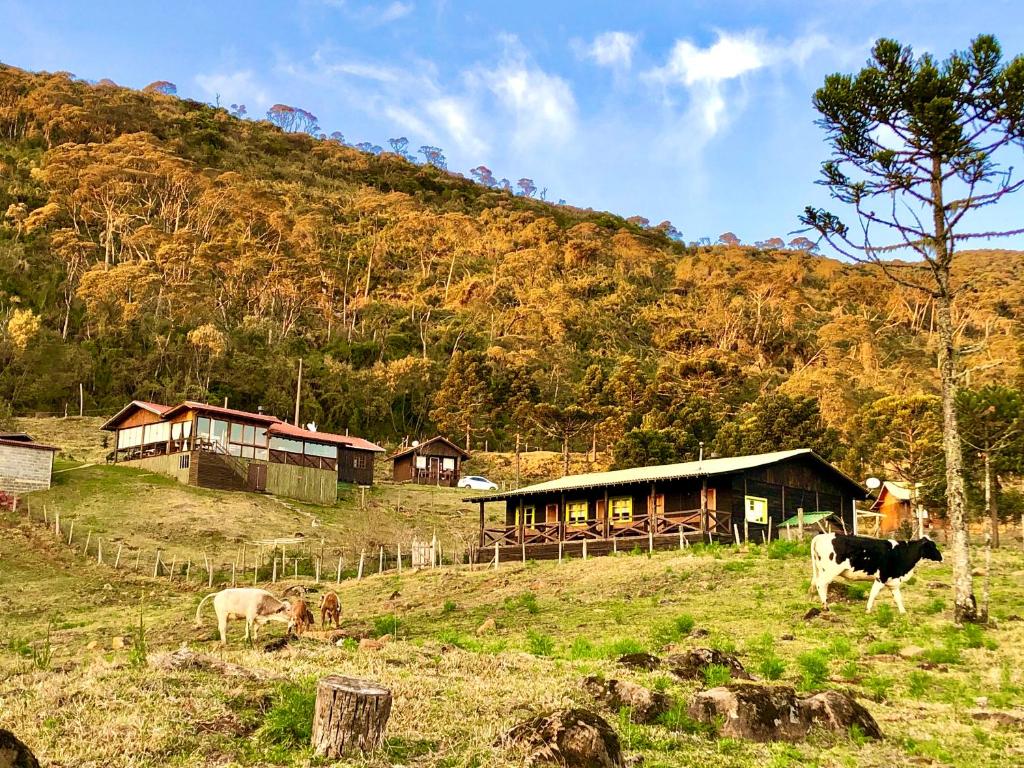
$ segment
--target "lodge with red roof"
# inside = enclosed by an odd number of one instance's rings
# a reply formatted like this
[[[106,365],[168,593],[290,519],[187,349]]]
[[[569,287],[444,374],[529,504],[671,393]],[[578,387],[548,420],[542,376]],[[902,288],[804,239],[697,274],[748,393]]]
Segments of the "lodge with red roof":
[[[202,487],[270,493],[328,505],[337,501],[337,481],[372,484],[374,456],[385,449],[361,438],[298,427],[263,412],[248,412],[188,400],[173,406],[137,400],[130,402],[101,427],[114,434],[114,449],[109,459],[169,475],[184,483]]]

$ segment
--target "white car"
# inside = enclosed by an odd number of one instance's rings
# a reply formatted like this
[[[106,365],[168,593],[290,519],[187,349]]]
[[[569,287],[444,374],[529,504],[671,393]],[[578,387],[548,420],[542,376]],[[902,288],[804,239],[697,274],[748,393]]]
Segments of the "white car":
[[[458,488],[467,488],[477,490],[498,490],[498,486],[488,479],[481,476],[467,476],[460,479],[457,484]]]

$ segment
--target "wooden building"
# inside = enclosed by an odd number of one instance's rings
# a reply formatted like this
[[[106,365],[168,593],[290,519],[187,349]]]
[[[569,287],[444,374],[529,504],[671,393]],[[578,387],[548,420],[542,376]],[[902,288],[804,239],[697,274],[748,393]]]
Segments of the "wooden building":
[[[901,527],[908,527],[916,535],[918,523],[917,515],[914,510],[914,489],[909,482],[885,481],[879,490],[877,498],[871,507],[871,511],[877,514],[877,530],[871,531],[875,535],[888,535],[898,532]]]
[[[779,523],[795,515],[827,512],[840,530],[855,531],[854,501],[868,496],[859,484],[807,448],[763,454],[570,476],[502,493],[489,493],[465,499],[480,504],[479,558],[489,560],[497,547],[500,557],[554,558],[560,553],[579,556],[586,541],[589,554],[604,554],[620,548],[667,548],[679,546],[682,541],[731,540],[737,533],[760,542],[764,536],[776,537]],[[485,503],[503,503],[503,525],[487,526]]]
[[[13,497],[23,493],[50,488],[54,455],[58,452],[58,448],[38,443],[25,433],[0,433],[0,491]]]
[[[184,483],[203,487],[271,493],[322,504],[333,504],[337,499],[337,484],[340,473],[340,452],[353,445],[357,439],[293,426],[271,415],[237,410],[190,401],[171,406],[133,400],[101,427],[115,434],[115,448],[110,457],[113,462],[142,466],[174,477]]]
[[[347,445],[339,446],[338,469],[338,477],[339,481],[363,485],[372,485],[374,476],[374,464],[377,453],[384,453],[384,448],[361,438],[346,435]]]
[[[412,445],[394,454],[391,458],[393,462],[393,478],[395,482],[410,482],[455,487],[460,479],[462,462],[469,458],[470,454],[451,441],[441,436],[437,436],[421,443],[414,441]]]

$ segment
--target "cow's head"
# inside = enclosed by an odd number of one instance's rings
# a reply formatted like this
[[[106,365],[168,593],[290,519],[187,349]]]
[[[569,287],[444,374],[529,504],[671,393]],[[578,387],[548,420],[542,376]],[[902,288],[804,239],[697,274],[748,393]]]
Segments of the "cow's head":
[[[941,562],[943,558],[936,544],[928,537],[926,536],[920,540],[920,555],[922,559],[929,559],[937,562]]]

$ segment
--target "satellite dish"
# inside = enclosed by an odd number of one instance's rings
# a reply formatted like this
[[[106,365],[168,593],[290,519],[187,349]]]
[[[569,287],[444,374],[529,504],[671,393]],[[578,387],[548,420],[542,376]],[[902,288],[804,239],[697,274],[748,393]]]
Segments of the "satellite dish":
[[[418,440],[413,440],[412,443],[412,447],[414,448],[418,447],[420,443],[419,442]]]
[[[308,431],[312,432],[316,432],[317,430],[317,426],[315,422],[309,422],[311,423],[307,423],[306,427]]]
[[[868,477],[865,483],[868,489],[872,490],[876,490],[880,487],[882,483],[878,478],[874,477]]]

